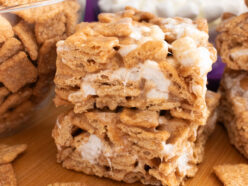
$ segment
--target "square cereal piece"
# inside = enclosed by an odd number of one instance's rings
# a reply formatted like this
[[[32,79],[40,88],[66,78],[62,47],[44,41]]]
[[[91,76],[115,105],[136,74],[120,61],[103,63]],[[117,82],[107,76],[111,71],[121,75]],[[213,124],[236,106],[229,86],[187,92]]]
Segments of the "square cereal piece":
[[[8,21],[8,20],[4,18],[4,17],[0,15],[0,26],[1,24],[0,31],[0,44],[4,42],[8,39],[14,36],[14,33],[11,25]]]
[[[131,114],[131,110],[120,110],[116,112],[112,112],[106,109],[101,111],[97,110],[79,114],[70,111],[60,115],[57,119],[55,127],[52,135],[55,141],[58,151],[57,160],[66,168],[82,172],[87,174],[110,178],[119,181],[123,181],[129,183],[140,181],[144,184],[159,185],[171,185],[176,186],[182,184],[186,177],[190,177],[194,176],[197,170],[197,166],[202,160],[204,152],[204,145],[210,133],[208,131],[209,125],[214,126],[216,122],[216,114],[215,109],[218,104],[218,96],[214,93],[209,93],[213,95],[207,97],[209,103],[208,108],[209,112],[208,121],[205,126],[199,126],[193,123],[190,123],[184,120],[174,118],[168,115],[164,116],[159,115],[156,111],[145,111],[135,110]],[[150,121],[151,117],[155,119]]]
[[[16,54],[23,49],[22,43],[17,39],[15,38],[11,38],[9,39],[4,43],[0,49],[0,64],[7,60],[8,59]]]
[[[22,42],[31,59],[33,60],[37,60],[38,56],[38,44],[37,44],[35,36],[33,30],[32,25],[29,24],[24,21],[20,21],[17,25],[13,26],[15,27],[13,28],[15,33]]]
[[[23,90],[21,90],[16,93],[14,93],[8,96],[0,106],[0,115],[6,112],[11,109],[15,108],[16,107],[30,98],[32,94],[32,89],[30,88],[26,88]]]
[[[0,144],[0,165],[3,164],[10,163],[16,159],[18,155],[22,153],[27,149],[27,145],[25,144],[15,145],[11,146],[2,144]]]
[[[56,9],[41,16],[35,25],[35,35],[39,44],[40,44],[46,41],[47,40],[55,38],[59,36],[62,37],[66,34],[66,20],[65,13],[59,9]]]
[[[20,52],[0,65],[0,82],[1,82],[12,92],[16,92],[21,88],[26,85],[26,84],[35,82],[37,78],[37,70],[34,66],[29,60],[25,53],[24,52]]]
[[[17,186],[17,182],[13,168],[11,164],[2,164],[4,165],[0,165],[0,185],[5,186]]]
[[[172,116],[188,120],[196,121],[200,124],[206,123],[207,109],[205,101],[207,74],[211,69],[213,63],[216,59],[216,52],[212,45],[208,42],[207,23],[203,20],[199,20],[193,21],[189,19],[179,18],[158,18],[154,16],[149,16],[134,9],[128,9],[123,12],[112,14],[101,14],[99,17],[110,16],[109,21],[104,21],[89,23],[82,23],[77,26],[76,32],[65,40],[57,43],[57,71],[55,79],[56,86],[61,90],[71,92],[68,96],[67,101],[71,102],[74,106],[74,112],[79,113],[85,112],[96,107],[100,109],[107,108],[114,110],[119,106],[124,107],[135,107],[141,110],[147,110],[156,111],[165,110],[169,112]],[[69,68],[73,71],[80,71],[86,73],[71,75],[73,76],[60,73]]]
[[[248,111],[247,107],[248,101],[247,95],[248,85],[248,72],[244,71],[237,71],[226,69],[223,75],[221,83],[220,91],[222,95],[220,110],[219,121],[221,121],[225,126],[229,135],[230,142],[246,157],[248,158],[248,130],[247,126],[248,118]]]
[[[248,185],[248,165],[246,164],[238,164],[234,165],[226,164],[224,165],[219,165],[214,167],[214,172],[216,175],[221,181],[225,186],[243,186]]]

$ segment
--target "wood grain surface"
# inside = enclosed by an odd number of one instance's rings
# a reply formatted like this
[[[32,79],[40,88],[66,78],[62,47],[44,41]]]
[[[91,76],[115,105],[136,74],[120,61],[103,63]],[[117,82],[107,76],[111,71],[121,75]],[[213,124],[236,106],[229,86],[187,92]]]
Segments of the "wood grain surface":
[[[56,117],[60,111],[59,109],[55,109],[52,102],[43,107],[40,111],[36,112],[31,120],[24,125],[28,125],[24,129],[12,136],[3,138],[0,139],[0,143],[13,144],[17,144],[24,143],[28,144],[28,150],[13,163],[19,186],[45,186],[50,183],[61,182],[67,182],[76,181],[85,183],[86,186],[141,186],[142,184],[138,183],[132,184],[128,184],[117,182],[107,179],[103,179],[92,176],[89,176],[62,168],[56,161],[56,149],[51,135],[51,131],[55,123]],[[248,163],[248,162],[243,156],[238,153],[234,147],[229,144],[228,138],[225,130],[222,125],[218,125],[213,135],[209,139],[206,146],[206,151],[204,161],[199,167],[199,170],[196,176],[186,182],[186,186],[220,186],[221,184],[212,172],[212,167],[215,165],[229,163],[233,164],[238,163]]]

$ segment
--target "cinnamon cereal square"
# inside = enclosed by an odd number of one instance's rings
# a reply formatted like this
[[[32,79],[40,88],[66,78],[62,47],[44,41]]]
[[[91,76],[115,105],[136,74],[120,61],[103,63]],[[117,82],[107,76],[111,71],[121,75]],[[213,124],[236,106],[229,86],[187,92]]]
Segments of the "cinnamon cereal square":
[[[3,144],[0,144],[0,165],[3,164],[10,163],[16,159],[18,155],[22,153],[27,149],[27,145],[25,144],[15,145],[11,146]]]
[[[35,35],[39,44],[40,44],[50,39],[56,38],[56,37],[65,35],[66,29],[66,18],[64,12],[58,10],[54,10],[50,12],[47,12],[47,14],[40,17],[38,21],[36,22],[34,30],[35,30]]]
[[[36,41],[36,40],[32,27],[33,26],[29,24],[24,21],[20,21],[17,25],[13,26],[15,27],[13,28],[15,33],[22,42],[24,46],[26,51],[27,51],[30,56],[30,57],[32,60],[36,60],[38,57],[38,45]]]
[[[247,178],[248,172],[248,165],[246,164],[238,164],[234,165],[226,164],[224,165],[219,165],[214,167],[214,172],[216,175],[225,186],[243,186],[248,185],[248,176]]]
[[[11,38],[9,39],[4,43],[0,49],[0,64],[7,60],[8,59],[16,54],[23,49],[22,43],[17,39],[15,38]]]
[[[0,65],[0,82],[2,82],[5,86],[7,88],[12,92],[16,92],[21,88],[27,84],[35,82],[37,77],[37,70],[34,66],[30,61],[27,56],[24,52],[20,52],[14,56],[6,61]]]
[[[19,91],[8,96],[0,106],[0,113],[1,115],[9,110],[14,108],[21,104],[22,103],[26,101],[31,97],[32,93],[32,89],[30,88],[26,88],[24,89]]]
[[[4,42],[8,39],[14,36],[14,32],[13,31],[12,26],[8,21],[8,20],[4,18],[4,17],[0,15],[0,26],[1,24],[0,31],[0,44]]]

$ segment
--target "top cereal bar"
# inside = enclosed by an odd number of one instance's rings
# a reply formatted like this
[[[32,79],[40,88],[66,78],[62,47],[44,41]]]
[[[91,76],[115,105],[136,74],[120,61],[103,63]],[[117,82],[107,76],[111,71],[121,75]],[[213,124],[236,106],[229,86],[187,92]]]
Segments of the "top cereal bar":
[[[127,107],[135,107],[142,110],[156,110],[154,111],[167,110],[174,117],[192,120],[197,120],[201,123],[205,122],[207,111],[205,101],[207,74],[211,69],[212,64],[216,59],[216,51],[208,41],[208,30],[206,21],[202,19],[194,21],[189,19],[177,18],[172,18],[164,19],[156,17],[149,13],[138,11],[132,8],[128,8],[124,11],[115,14],[105,13],[99,15],[99,22],[87,23],[82,23],[77,26],[76,33],[65,40],[57,43],[57,71],[55,81],[57,95],[54,102],[58,105],[70,103],[74,104],[74,112],[78,113],[85,112],[96,107],[102,109],[106,107],[114,111],[118,106]]]

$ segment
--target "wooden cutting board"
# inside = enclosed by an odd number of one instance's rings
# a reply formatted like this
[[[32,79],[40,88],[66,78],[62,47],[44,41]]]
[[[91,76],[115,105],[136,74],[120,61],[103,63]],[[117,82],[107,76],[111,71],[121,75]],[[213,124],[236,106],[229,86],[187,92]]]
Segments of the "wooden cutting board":
[[[17,144],[24,143],[28,144],[28,150],[13,163],[19,186],[45,186],[50,183],[61,182],[69,182],[73,181],[86,183],[84,185],[91,186],[139,186],[143,185],[139,183],[133,184],[128,184],[117,182],[107,179],[101,179],[93,176],[89,176],[62,168],[59,164],[56,163],[56,149],[51,135],[51,131],[55,123],[56,116],[60,111],[55,109],[52,102],[43,107],[40,111],[36,112],[29,122],[26,123],[27,127],[11,137],[7,137],[0,139],[0,143],[13,144]],[[221,184],[212,172],[212,166],[220,164],[229,163],[233,164],[240,163],[248,163],[248,162],[243,156],[238,153],[234,147],[230,145],[225,129],[220,125],[218,125],[213,135],[209,139],[206,146],[206,152],[204,162],[199,166],[199,170],[197,174],[193,179],[189,179],[186,183],[186,186],[220,186]]]

